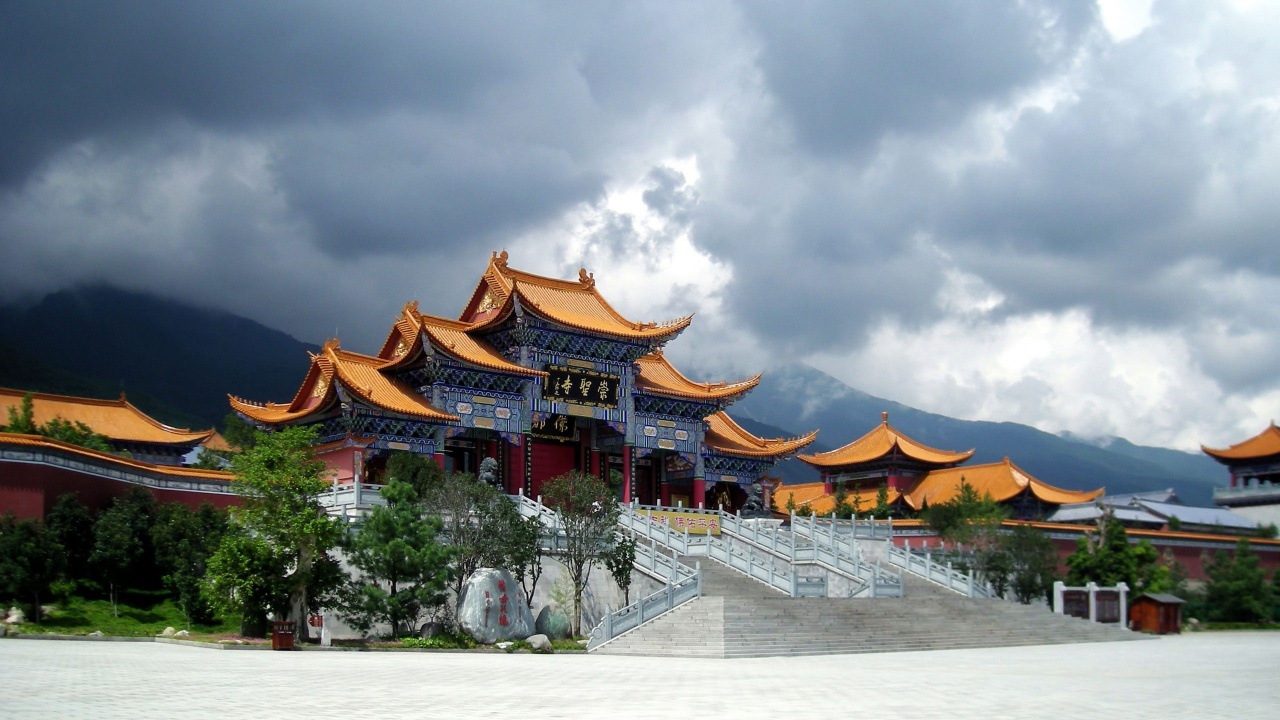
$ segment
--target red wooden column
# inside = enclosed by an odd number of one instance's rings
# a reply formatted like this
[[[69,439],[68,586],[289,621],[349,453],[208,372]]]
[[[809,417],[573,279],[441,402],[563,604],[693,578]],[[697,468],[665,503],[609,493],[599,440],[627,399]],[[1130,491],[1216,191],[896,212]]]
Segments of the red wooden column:
[[[623,462],[623,502],[627,503],[631,502],[632,496],[632,447],[629,445],[624,445],[622,458]]]
[[[599,450],[593,448],[590,451],[590,474],[595,477],[601,478],[601,471],[600,454]]]
[[[695,508],[701,508],[705,506],[706,483],[704,478],[694,478],[693,483],[693,494],[692,503]]]

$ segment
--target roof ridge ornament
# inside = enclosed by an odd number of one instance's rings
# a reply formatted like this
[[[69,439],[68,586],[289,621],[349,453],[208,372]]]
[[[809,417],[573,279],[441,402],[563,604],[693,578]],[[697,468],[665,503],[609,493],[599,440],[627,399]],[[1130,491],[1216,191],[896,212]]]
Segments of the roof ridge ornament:
[[[882,419],[882,423],[887,424],[889,415],[888,411],[882,411],[881,415]]]
[[[507,267],[509,255],[505,249],[500,252],[498,251],[492,251],[491,261],[494,265],[505,270]]]
[[[579,281],[584,287],[589,289],[595,287],[595,282],[593,273],[588,273],[585,267],[579,267]]]

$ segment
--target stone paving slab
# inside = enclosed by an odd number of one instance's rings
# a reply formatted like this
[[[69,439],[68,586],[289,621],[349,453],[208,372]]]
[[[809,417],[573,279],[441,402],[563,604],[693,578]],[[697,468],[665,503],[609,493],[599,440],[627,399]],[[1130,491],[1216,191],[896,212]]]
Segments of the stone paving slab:
[[[1265,718],[1280,710],[1280,686],[1272,677],[1280,657],[1280,632],[1186,634],[1153,641],[903,653],[733,660],[574,655],[418,653],[225,653],[166,644],[65,642],[0,640],[0,718],[219,718],[439,718],[499,716],[525,718],[731,718],[842,717],[951,718]]]

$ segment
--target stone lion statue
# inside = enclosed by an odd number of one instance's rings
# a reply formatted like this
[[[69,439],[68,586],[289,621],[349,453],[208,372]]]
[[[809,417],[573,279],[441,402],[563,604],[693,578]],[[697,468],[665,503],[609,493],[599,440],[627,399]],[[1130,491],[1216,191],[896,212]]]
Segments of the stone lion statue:
[[[485,484],[497,487],[502,483],[498,475],[498,464],[495,458],[487,457],[482,460],[479,467],[478,479]]]

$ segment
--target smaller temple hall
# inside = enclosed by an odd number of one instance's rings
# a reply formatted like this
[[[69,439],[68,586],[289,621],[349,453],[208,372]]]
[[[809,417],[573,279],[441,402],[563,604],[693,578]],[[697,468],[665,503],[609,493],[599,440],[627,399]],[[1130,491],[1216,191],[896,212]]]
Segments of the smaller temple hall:
[[[1215,449],[1202,446],[1202,451],[1229,469],[1229,487],[1215,488],[1213,501],[1254,522],[1262,524],[1280,523],[1280,429],[1273,423],[1258,434],[1224,449]]]
[[[664,322],[635,322],[620,315],[597,290],[595,277],[583,269],[574,280],[553,279],[513,269],[505,252],[494,254],[458,319],[420,313],[417,303],[407,303],[374,355],[351,352],[332,339],[315,356],[295,396],[287,402],[263,403],[230,397],[232,409],[262,429],[306,424],[319,428],[317,455],[325,461],[339,484],[377,481],[391,451],[409,451],[433,456],[445,470],[475,473],[487,457],[496,461],[500,481],[508,492],[537,496],[544,481],[575,469],[620,482],[619,499],[693,507],[713,497],[746,498],[745,490],[775,464],[812,443],[817,431],[795,438],[764,439],[754,436],[728,416],[724,409],[755,387],[761,376],[726,382],[697,382],[685,376],[664,356],[663,347],[690,325],[691,315]]]
[[[960,452],[935,449],[912,439],[891,425],[886,412],[881,414],[881,423],[865,435],[842,447],[828,452],[797,456],[800,460],[817,469],[823,478],[820,483],[784,485],[775,492],[775,502],[780,511],[787,504],[822,515],[833,511],[837,488],[844,488],[849,504],[860,512],[869,512],[875,505],[882,487],[887,495],[887,503],[900,515],[949,501],[958,494],[962,478],[981,495],[988,495],[1009,508],[1016,519],[1044,518],[1062,504],[1089,502],[1103,494],[1103,489],[1085,492],[1060,489],[1034,478],[1005,457],[1002,462],[977,465],[963,465],[974,453],[973,449]]]

